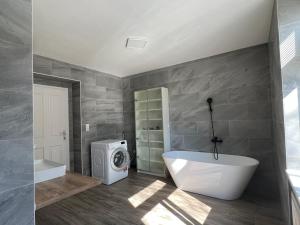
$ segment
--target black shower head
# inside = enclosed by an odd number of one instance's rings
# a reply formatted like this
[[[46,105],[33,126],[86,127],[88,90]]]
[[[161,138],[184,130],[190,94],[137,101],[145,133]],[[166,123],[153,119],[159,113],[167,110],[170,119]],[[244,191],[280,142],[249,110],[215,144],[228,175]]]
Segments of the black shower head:
[[[208,98],[207,100],[207,104],[208,102],[210,112],[214,111],[212,109],[212,102],[213,102],[212,98]]]
[[[211,104],[213,102],[212,98],[208,98],[207,101],[208,104]]]

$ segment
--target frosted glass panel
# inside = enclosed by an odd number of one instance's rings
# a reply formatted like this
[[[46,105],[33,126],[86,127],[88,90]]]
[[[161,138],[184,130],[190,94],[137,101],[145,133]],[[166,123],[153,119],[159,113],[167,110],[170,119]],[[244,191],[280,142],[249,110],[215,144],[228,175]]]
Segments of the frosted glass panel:
[[[163,128],[162,120],[148,120],[148,126],[149,130],[162,130]]]
[[[163,142],[163,134],[162,132],[154,131],[149,131],[149,135],[147,136],[149,136],[149,140],[150,142],[154,141],[159,142]]]
[[[149,162],[150,164],[149,160],[143,160],[137,159],[137,162],[138,170],[149,171],[150,169]]]
[[[135,103],[136,111],[145,110],[147,110],[147,102],[140,102],[136,101]]]
[[[148,102],[148,110],[162,109],[162,102],[160,101],[152,101]]]
[[[159,148],[163,149],[164,147],[164,143],[158,142],[150,142],[149,145],[150,148]]]
[[[166,148],[164,141],[164,124],[168,129],[169,125],[168,95],[166,88],[156,88],[140,91],[135,91],[135,103],[136,135],[137,157],[137,167],[139,171],[149,172],[154,174],[161,175],[165,175],[165,168],[163,160],[162,155],[165,150],[170,148],[168,143]],[[169,131],[167,131],[168,135],[169,137]]]
[[[136,130],[147,130],[148,128],[148,124],[147,120],[136,120]]]
[[[147,120],[147,111],[137,111],[136,114],[136,119],[139,120]]]
[[[160,110],[149,110],[148,113],[148,119],[158,119],[162,120],[162,111]]]
[[[155,89],[151,90],[148,90],[148,97],[149,101],[151,99],[160,99],[162,98],[161,89]]]
[[[137,130],[136,133],[136,140],[144,143],[148,143],[148,136],[149,138],[148,133],[149,132],[141,130]],[[147,146],[148,148],[148,145]]]
[[[150,156],[149,155],[149,151],[148,147],[138,147],[137,152],[138,150],[138,155],[140,160],[146,160],[148,161]]]
[[[137,146],[137,148],[140,147],[147,147],[148,149],[149,145],[148,140],[147,141],[143,141],[137,140],[137,144],[136,142]]]
[[[149,171],[150,166],[149,163],[150,159],[150,155],[148,146],[144,147],[137,147],[137,157],[138,163],[137,161],[137,166],[139,170],[144,170]]]
[[[144,91],[135,92],[135,100],[138,101],[142,101],[147,100],[147,91],[146,90]]]
[[[163,162],[151,162],[150,160],[150,171],[154,173],[163,173],[164,169],[164,165]]]
[[[157,148],[151,148],[149,152],[150,152],[150,161],[157,162],[162,162],[163,160],[162,156],[163,152],[163,151],[162,147],[161,149]]]

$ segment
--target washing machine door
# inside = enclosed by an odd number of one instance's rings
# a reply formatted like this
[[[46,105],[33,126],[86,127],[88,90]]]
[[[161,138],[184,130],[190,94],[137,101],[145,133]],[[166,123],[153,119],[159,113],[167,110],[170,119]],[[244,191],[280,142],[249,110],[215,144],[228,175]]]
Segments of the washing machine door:
[[[124,170],[128,168],[130,160],[129,157],[128,151],[126,149],[119,147],[121,148],[116,148],[113,152],[111,156],[111,165],[113,169],[117,171],[120,170]]]

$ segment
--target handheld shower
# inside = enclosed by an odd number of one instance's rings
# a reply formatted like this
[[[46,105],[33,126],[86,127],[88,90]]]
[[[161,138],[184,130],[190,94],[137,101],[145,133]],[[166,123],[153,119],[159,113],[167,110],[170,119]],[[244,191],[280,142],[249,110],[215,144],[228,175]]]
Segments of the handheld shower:
[[[212,137],[211,142],[214,143],[213,153],[215,160],[218,160],[219,156],[217,145],[217,143],[221,143],[224,141],[216,136],[215,135],[214,127],[213,116],[213,112],[212,105],[213,99],[208,97],[207,102],[209,106],[210,116],[212,131]]]
[[[212,111],[212,102],[213,102],[212,98],[208,98],[207,101],[208,105],[209,103],[209,109],[211,113]]]

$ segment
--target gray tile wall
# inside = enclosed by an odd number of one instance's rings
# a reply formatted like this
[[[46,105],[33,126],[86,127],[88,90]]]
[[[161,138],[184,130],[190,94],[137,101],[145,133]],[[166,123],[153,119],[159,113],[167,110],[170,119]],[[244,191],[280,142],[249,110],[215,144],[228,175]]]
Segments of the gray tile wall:
[[[73,154],[74,160],[74,171],[77,172],[83,171],[82,170],[81,149],[82,143],[82,136],[81,129],[82,125],[81,110],[81,96],[80,94],[81,90],[80,85],[81,87],[80,82],[73,82],[72,85],[72,104],[73,110],[72,108],[73,114],[73,148],[74,156]]]
[[[78,145],[81,146],[81,131],[78,127],[80,128],[81,124],[80,103],[77,98],[76,93],[77,92],[76,87],[80,87],[80,82],[72,81],[59,78],[55,77],[47,76],[36,74],[34,74],[33,80],[34,84],[48,85],[49,86],[63,87],[68,89],[69,109],[69,139],[70,161],[70,171],[73,171],[81,173],[81,157],[75,159],[74,155],[80,152],[80,146],[78,149]],[[78,98],[80,98],[80,89]],[[75,92],[73,95],[73,88]]]
[[[300,64],[300,2],[295,0],[277,0],[274,5],[272,23],[269,42],[271,71],[271,96],[273,112],[273,125],[274,147],[276,154],[276,162],[278,166],[278,176],[281,200],[283,212],[286,224],[291,224],[290,215],[290,207],[289,186],[287,177],[285,172],[286,168],[295,169],[299,169],[300,152],[299,149],[300,145],[299,112],[299,91],[292,99],[292,105],[288,105],[284,106],[283,102],[290,98],[293,94],[299,90]],[[293,113],[290,112],[293,107],[296,107]]]
[[[248,188],[247,192],[254,195],[277,199],[277,189],[276,174],[274,170],[274,163],[271,128],[272,124],[270,90],[270,81],[268,49],[267,44],[240,50],[212,57],[144,73],[128,77],[123,79],[124,111],[124,124],[130,150],[134,154],[135,148],[133,91],[143,89],[161,86],[168,87],[169,91],[171,136],[171,148],[180,149],[212,152],[212,145],[209,138],[211,134],[208,107],[206,101],[207,97],[212,97],[214,101],[214,114],[216,134],[225,140],[219,147],[220,153],[240,155],[253,157],[261,161],[258,169]]]
[[[73,145],[77,148],[74,155],[75,161],[80,157],[82,162],[82,171],[84,175],[90,175],[91,171],[90,146],[91,142],[104,139],[118,138],[122,138],[123,126],[123,107],[122,84],[121,79],[115,76],[91,70],[81,67],[51,59],[35,55],[34,54],[33,63],[33,68],[34,72],[39,73],[57,76],[62,78],[80,80],[81,82],[81,98],[79,98],[79,87],[75,92],[73,88],[73,95],[77,95],[77,101],[81,101],[81,107],[82,121],[81,128],[73,128],[82,130],[81,146],[81,152],[78,151],[78,143]],[[85,128],[86,123],[90,124],[90,131],[86,133]]]
[[[280,194],[281,203],[283,211],[284,218],[287,224],[289,220],[289,207],[288,186],[288,182],[286,174],[285,175],[286,165],[284,128],[283,109],[282,80],[281,73],[280,59],[279,38],[277,14],[277,3],[275,2],[273,10],[272,22],[271,27],[269,41],[269,48],[271,79],[271,91],[272,113],[273,118],[272,129],[274,141],[275,159],[277,165],[278,171],[278,178]]]
[[[8,225],[23,224],[29,225],[34,224],[34,189],[33,170],[32,117],[32,43],[32,29],[31,0],[17,0],[13,1],[7,0],[0,1],[0,110],[0,157],[1,161],[0,166],[0,223]]]

